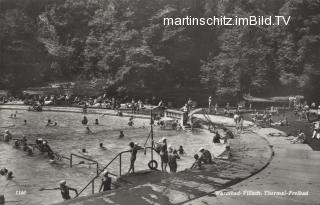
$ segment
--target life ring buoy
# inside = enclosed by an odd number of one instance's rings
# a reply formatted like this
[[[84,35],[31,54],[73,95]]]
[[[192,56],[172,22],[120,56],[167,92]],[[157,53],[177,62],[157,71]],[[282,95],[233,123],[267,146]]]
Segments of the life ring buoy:
[[[158,166],[158,164],[156,160],[152,160],[148,163],[148,167],[152,170],[156,170]]]

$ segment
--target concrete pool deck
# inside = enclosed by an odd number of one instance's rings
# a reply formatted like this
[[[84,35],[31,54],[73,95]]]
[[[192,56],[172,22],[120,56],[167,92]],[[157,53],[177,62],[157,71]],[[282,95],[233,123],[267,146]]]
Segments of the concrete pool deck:
[[[172,174],[157,172],[125,178],[130,180],[136,177],[135,182],[129,184],[125,187],[107,192],[79,198],[64,202],[59,204],[80,205],[92,205],[125,204],[140,205],[161,204],[181,204],[196,200],[204,196],[214,196],[215,191],[224,189],[228,187],[252,176],[264,169],[271,161],[273,153],[269,143],[262,137],[256,133],[250,131],[244,133],[230,141],[233,156],[231,161],[223,160],[216,160],[215,165],[208,165],[202,170],[187,170]],[[219,117],[220,122],[229,126],[233,124],[233,119],[227,118],[223,120]],[[216,116],[211,116],[213,123]]]
[[[227,205],[231,204],[244,205],[267,205],[271,204],[286,205],[319,204],[320,188],[320,179],[319,175],[320,169],[320,152],[314,151],[306,144],[291,144],[289,140],[285,137],[273,137],[267,134],[272,133],[277,133],[280,131],[270,128],[265,128],[261,129],[253,130],[258,134],[265,137],[272,144],[275,154],[268,167],[249,179],[223,190],[224,193],[240,193],[240,195],[229,196],[216,194],[216,196],[207,195],[183,204],[188,205],[199,205],[216,204]],[[279,193],[283,195],[275,195]],[[305,196],[302,194],[308,194]]]

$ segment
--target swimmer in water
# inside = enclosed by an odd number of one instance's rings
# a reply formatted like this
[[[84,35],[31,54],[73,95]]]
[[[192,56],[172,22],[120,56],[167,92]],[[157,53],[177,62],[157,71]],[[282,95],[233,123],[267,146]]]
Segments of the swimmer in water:
[[[50,120],[52,119],[48,119],[48,121],[46,125],[47,126],[57,126],[57,122],[54,122],[54,123]]]
[[[81,154],[86,155],[88,155],[89,154],[85,148],[82,148],[81,153]]]
[[[24,120],[24,125],[27,125],[27,120]]]
[[[84,116],[82,121],[81,121],[83,125],[87,125],[88,124],[88,120],[86,116]]]
[[[95,125],[99,125],[99,120],[97,119],[95,119]]]
[[[6,177],[7,180],[12,180],[14,178],[13,173],[12,171],[9,171]]]
[[[6,168],[2,168],[0,171],[0,175],[2,176],[6,176],[8,174],[8,170]]]
[[[103,143],[100,143],[99,145],[100,149],[105,150],[108,148],[104,147]]]
[[[124,134],[123,131],[120,131],[119,138],[124,138]]]
[[[4,142],[8,142],[13,139],[11,138],[13,137],[11,133],[10,134],[9,130],[5,130],[5,132],[3,136],[3,140]]]
[[[134,125],[133,118],[133,117],[132,115],[129,119],[128,125],[131,127]]]
[[[87,135],[88,134],[92,134],[93,133],[89,127],[88,125],[86,128]]]
[[[70,187],[66,185],[66,181],[64,180],[60,181],[59,184],[60,186],[57,188],[44,188],[40,189],[40,191],[47,190],[59,190],[61,191],[61,195],[64,200],[70,200],[71,198],[69,191],[70,191],[70,190],[75,192],[75,193],[77,197],[78,193],[77,189],[73,188]]]
[[[50,146],[49,145],[47,140],[44,140],[43,143],[43,150],[48,153],[49,158],[50,160],[54,160],[55,156],[54,158],[54,153]]]

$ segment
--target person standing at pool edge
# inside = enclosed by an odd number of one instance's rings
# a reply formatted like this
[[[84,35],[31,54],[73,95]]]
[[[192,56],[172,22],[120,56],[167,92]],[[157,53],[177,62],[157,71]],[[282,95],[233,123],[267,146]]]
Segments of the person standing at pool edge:
[[[131,170],[132,172],[133,174],[134,172],[134,165],[136,158],[137,153],[140,148],[141,147],[136,144],[138,143],[130,142],[129,145],[131,154],[130,161],[130,167],[128,171],[129,174]]]

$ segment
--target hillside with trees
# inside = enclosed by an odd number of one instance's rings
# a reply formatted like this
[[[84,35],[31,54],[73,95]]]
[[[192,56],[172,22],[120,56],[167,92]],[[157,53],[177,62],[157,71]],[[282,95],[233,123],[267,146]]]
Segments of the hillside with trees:
[[[237,99],[244,94],[260,96],[303,94],[310,98],[316,97],[316,93],[320,88],[320,0],[243,0],[239,1],[221,0],[81,0],[0,0],[0,88],[16,91],[27,87],[45,85],[51,82],[64,82],[80,80],[98,80],[104,82],[102,89],[119,95],[140,96],[189,96],[197,98],[199,94],[213,95],[219,98],[228,98]],[[183,17],[188,15],[193,17],[232,16],[244,16],[255,15],[259,16],[280,15],[291,16],[289,26],[163,26],[163,17]]]

